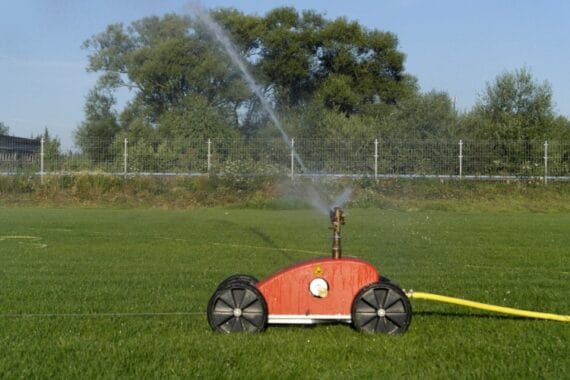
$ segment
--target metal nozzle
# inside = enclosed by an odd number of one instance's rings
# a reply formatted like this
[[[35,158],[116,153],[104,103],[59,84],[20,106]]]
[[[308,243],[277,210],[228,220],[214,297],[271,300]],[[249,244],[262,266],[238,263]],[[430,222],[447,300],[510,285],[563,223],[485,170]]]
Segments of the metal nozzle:
[[[341,258],[342,253],[341,246],[341,225],[344,225],[345,223],[344,215],[342,209],[339,207],[334,207],[330,212],[329,216],[330,216],[333,232],[332,255],[332,259],[337,259]]]

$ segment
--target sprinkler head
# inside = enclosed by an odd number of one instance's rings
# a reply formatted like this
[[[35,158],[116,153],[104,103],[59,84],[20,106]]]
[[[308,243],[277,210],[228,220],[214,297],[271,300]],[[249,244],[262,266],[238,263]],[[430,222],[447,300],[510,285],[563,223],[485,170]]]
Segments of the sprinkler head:
[[[336,229],[340,230],[340,225],[344,225],[345,223],[344,215],[343,210],[339,207],[335,207],[329,211],[329,216],[334,229]]]

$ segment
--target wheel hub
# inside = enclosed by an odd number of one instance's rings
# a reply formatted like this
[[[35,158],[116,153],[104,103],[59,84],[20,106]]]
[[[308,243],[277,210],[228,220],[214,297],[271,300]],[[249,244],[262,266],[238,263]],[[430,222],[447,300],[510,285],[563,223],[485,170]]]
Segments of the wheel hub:
[[[242,310],[240,308],[237,308],[233,309],[233,316],[237,318],[241,317],[242,313]]]
[[[377,313],[378,317],[384,317],[386,315],[386,311],[382,308],[381,308],[377,310]]]

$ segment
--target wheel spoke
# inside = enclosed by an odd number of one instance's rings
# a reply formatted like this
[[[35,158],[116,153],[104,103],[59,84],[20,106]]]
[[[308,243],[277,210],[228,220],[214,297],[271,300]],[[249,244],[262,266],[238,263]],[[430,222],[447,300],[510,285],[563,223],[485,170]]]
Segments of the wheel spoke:
[[[392,290],[389,290],[386,297],[385,302],[382,307],[386,310],[388,310],[393,306],[400,301],[401,301],[401,299],[400,295],[396,292]]]
[[[394,324],[400,328],[405,326],[407,319],[407,314],[405,313],[388,313],[390,314],[386,314],[386,318],[389,320]]]
[[[363,328],[369,324],[377,318],[378,318],[375,312],[373,315],[372,313],[368,314],[369,313],[360,313],[356,315],[355,315],[353,323],[354,322],[358,327],[359,325],[362,329]]]
[[[384,319],[379,317],[375,319],[376,324],[375,322],[374,330],[375,332],[379,332],[384,331],[384,323],[383,325]]]
[[[405,309],[404,304],[402,298],[397,298],[388,306],[385,309],[387,313],[405,313]]]
[[[241,326],[239,320],[239,318],[233,318],[229,320],[229,324],[230,328],[229,327],[229,332],[237,332],[241,331]]]
[[[234,288],[236,289],[231,289],[231,292],[235,307],[237,308],[241,308],[241,307],[244,297],[246,291],[244,289],[238,288]]]
[[[250,313],[246,314],[242,314],[241,318],[245,320],[252,325],[258,328],[259,327],[263,325],[263,323],[264,319],[263,314],[254,313],[256,314]]]
[[[376,313],[377,307],[373,305],[367,300],[363,298],[361,298],[358,302],[358,312]]]
[[[389,291],[387,289],[381,288],[377,288],[373,290],[373,292],[377,302],[377,308],[383,308],[385,304]]]
[[[229,290],[225,290],[219,295],[218,299],[224,303],[231,309],[233,310],[236,306],[236,304],[231,291]]]
[[[227,320],[227,321],[223,323],[218,326],[216,326],[218,330],[227,333],[231,333],[235,322],[235,319],[232,315],[232,317]]]
[[[241,310],[245,314],[262,314],[263,312],[263,306],[261,302],[257,299],[256,300],[246,307]]]
[[[381,318],[379,318],[379,322],[377,326],[377,332],[381,332],[390,334],[397,330],[398,326],[393,323],[392,321],[385,317]]]
[[[229,319],[233,317],[233,313],[223,313],[215,312],[212,316],[212,320],[213,324],[217,327],[222,325],[228,321]]]
[[[233,309],[230,304],[229,306],[223,299],[219,298],[216,303],[214,307],[214,312],[227,313],[232,313]]]
[[[251,307],[255,307],[255,305],[254,304],[260,302],[254,293],[250,291],[246,291],[242,300],[240,309],[241,308],[243,310],[247,309]]]
[[[369,291],[371,292],[367,292],[362,295],[361,300],[363,301],[375,310],[380,306],[379,300],[374,291]]]
[[[241,318],[237,318],[238,323],[239,327],[239,331],[245,331],[249,328],[246,328],[252,325],[243,319],[245,318],[239,317]]]

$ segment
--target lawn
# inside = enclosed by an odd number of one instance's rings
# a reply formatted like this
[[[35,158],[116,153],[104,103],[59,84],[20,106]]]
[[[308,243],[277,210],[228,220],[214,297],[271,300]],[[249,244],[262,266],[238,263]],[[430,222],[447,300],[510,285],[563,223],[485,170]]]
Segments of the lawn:
[[[565,378],[570,371],[570,325],[559,322],[523,319],[414,299],[413,321],[408,331],[402,336],[369,335],[356,332],[347,325],[330,324],[313,327],[271,326],[263,333],[223,335],[211,332],[205,316],[206,303],[220,281],[234,273],[247,273],[260,278],[296,261],[329,255],[330,239],[327,219],[313,210],[257,210],[218,208],[183,211],[138,209],[84,208],[0,208],[0,378],[295,378]],[[364,258],[402,287],[518,308],[570,315],[570,213],[421,211],[369,209],[348,209],[343,244],[344,254]]]

